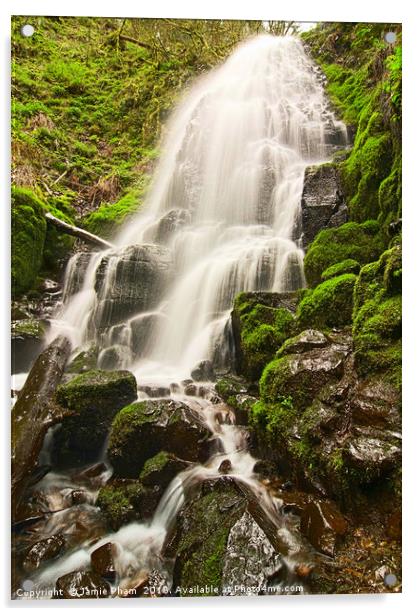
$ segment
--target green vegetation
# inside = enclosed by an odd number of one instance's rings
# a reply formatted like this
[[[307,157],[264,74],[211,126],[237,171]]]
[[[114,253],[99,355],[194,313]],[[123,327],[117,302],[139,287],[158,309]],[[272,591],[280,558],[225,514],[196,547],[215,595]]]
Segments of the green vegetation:
[[[398,24],[328,23],[322,25],[302,35],[311,48],[315,58],[320,64],[328,80],[327,88],[332,101],[346,123],[356,128],[354,146],[349,157],[340,164],[351,219],[359,222],[377,217],[384,227],[401,216],[401,91],[402,73],[401,28]],[[389,45],[384,40],[384,33],[390,30],[397,33],[396,45]]]
[[[100,489],[96,503],[103,513],[111,529],[116,531],[123,525],[138,519],[138,515],[136,511],[136,507],[141,500],[143,489],[139,482],[131,481],[120,482],[115,485],[111,483],[105,486]]]
[[[345,274],[358,274],[360,269],[360,264],[353,259],[348,259],[332,265],[322,272],[321,276],[321,280],[325,281],[340,275]]]
[[[323,282],[314,289],[305,294],[298,307],[297,320],[301,328],[308,326],[318,328],[341,326],[350,324],[352,319],[352,301],[353,291],[357,278],[354,274],[343,274]]]
[[[311,287],[321,282],[323,271],[345,260],[351,259],[363,264],[376,260],[385,248],[385,240],[376,221],[369,220],[361,224],[350,222],[336,228],[326,229],[319,233],[309,247],[304,260],[304,266],[306,278]]]

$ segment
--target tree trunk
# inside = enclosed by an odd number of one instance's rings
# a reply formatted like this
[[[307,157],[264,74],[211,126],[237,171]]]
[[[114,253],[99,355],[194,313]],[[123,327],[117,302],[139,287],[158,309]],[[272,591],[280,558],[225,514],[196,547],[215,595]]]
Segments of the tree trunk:
[[[78,238],[84,241],[98,246],[103,249],[108,249],[114,247],[114,245],[107,241],[85,230],[79,228],[75,226],[69,224],[55,217],[48,211],[45,215],[48,221],[62,232],[67,234]]]
[[[41,450],[46,432],[53,425],[60,422],[67,411],[60,407],[54,400],[56,388],[60,381],[67,361],[71,351],[71,345],[69,340],[63,336],[58,336],[39,356],[33,366],[13,408],[11,421],[12,445],[12,521],[16,521],[19,504]]]

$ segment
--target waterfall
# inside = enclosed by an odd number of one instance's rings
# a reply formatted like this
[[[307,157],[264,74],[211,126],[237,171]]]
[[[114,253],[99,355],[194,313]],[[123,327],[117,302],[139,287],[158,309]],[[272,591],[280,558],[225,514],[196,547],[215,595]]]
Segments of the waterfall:
[[[263,35],[245,42],[219,67],[197,80],[169,122],[161,158],[148,196],[138,215],[126,225],[115,241],[117,249],[93,254],[89,265],[76,254],[68,265],[64,304],[53,322],[51,338],[60,330],[71,336],[75,348],[97,344],[101,350],[100,359],[104,367],[128,367],[146,379],[170,380],[189,376],[191,368],[200,360],[227,355],[219,352],[234,297],[240,291],[288,291],[304,286],[303,253],[297,233],[305,166],[328,159],[334,143],[345,140],[345,126],[335,119],[327,103],[319,74],[298,38]]]

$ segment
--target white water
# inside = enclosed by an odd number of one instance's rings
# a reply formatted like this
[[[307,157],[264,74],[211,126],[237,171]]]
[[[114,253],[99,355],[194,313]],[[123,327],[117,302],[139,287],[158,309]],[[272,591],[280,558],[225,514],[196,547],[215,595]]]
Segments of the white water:
[[[169,124],[160,162],[149,194],[138,216],[125,227],[115,241],[119,249],[93,255],[87,268],[81,268],[83,257],[76,255],[68,265],[63,306],[53,322],[50,338],[61,332],[70,337],[76,352],[95,343],[101,347],[101,360],[110,346],[116,351],[120,366],[134,370],[139,383],[166,385],[188,377],[196,362],[211,358],[226,345],[226,328],[234,296],[241,291],[289,291],[304,285],[302,265],[303,253],[296,236],[305,166],[327,159],[332,149],[331,143],[340,136],[345,143],[345,127],[335,120],[327,104],[318,74],[297,38],[262,36],[242,44],[224,64],[199,80],[184,99]],[[218,456],[181,474],[171,483],[150,524],[130,524],[92,546],[84,546],[44,571],[36,581],[39,587],[49,586],[61,574],[86,564],[94,548],[110,539],[121,546],[118,569],[121,577],[155,566],[168,528],[183,503],[189,485],[218,475],[218,466],[224,458],[232,463],[231,475],[248,484],[279,528],[281,523],[275,503],[253,473],[255,459],[247,452],[241,431],[234,426],[234,419],[226,408],[201,399],[179,396],[202,416],[220,443]],[[135,309],[135,287],[129,291],[129,310],[126,314],[124,279],[120,268],[127,247],[142,243],[146,254],[161,255],[153,245],[160,245],[163,263],[173,262],[165,283],[151,293],[148,304]],[[285,525],[280,532],[290,546],[290,557],[299,547]],[[162,234],[162,222],[168,214],[181,222]],[[143,325],[148,333],[137,346],[135,334]],[[100,268],[106,272],[98,286]],[[138,285],[143,284],[143,276],[138,273]],[[109,306],[114,312],[109,319]]]

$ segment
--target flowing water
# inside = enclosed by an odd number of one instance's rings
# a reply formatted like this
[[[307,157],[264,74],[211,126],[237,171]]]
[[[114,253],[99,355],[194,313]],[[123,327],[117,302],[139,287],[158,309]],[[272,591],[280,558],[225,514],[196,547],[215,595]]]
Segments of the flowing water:
[[[178,476],[169,487],[150,523],[127,525],[110,537],[120,546],[118,564],[120,579],[136,571],[162,565],[159,555],[166,533],[188,494],[189,487],[206,478],[218,476],[218,466],[223,459],[231,461],[231,475],[250,486],[288,544],[290,555],[298,551],[294,538],[279,513],[278,504],[272,499],[252,471],[256,460],[248,453],[243,431],[234,426],[234,415],[224,405],[211,402],[210,396],[185,396],[181,383],[201,360],[211,360],[216,370],[228,370],[232,354],[230,314],[234,298],[241,291],[290,291],[304,286],[303,255],[298,230],[305,166],[327,160],[337,143],[345,144],[346,128],[334,118],[324,94],[321,77],[297,38],[261,36],[241,44],[225,63],[198,80],[185,97],[168,124],[161,157],[149,194],[139,213],[127,223],[114,242],[116,248],[90,255],[76,254],[68,264],[62,305],[55,315],[48,338],[52,340],[60,332],[70,337],[75,354],[96,344],[100,349],[99,366],[106,368],[128,368],[134,372],[140,386],[172,387],[172,395],[198,411],[218,440],[218,452],[204,465],[197,465]],[[94,548],[110,539],[108,535],[95,544],[87,542],[34,577],[39,587],[52,586],[59,575],[86,565]]]

